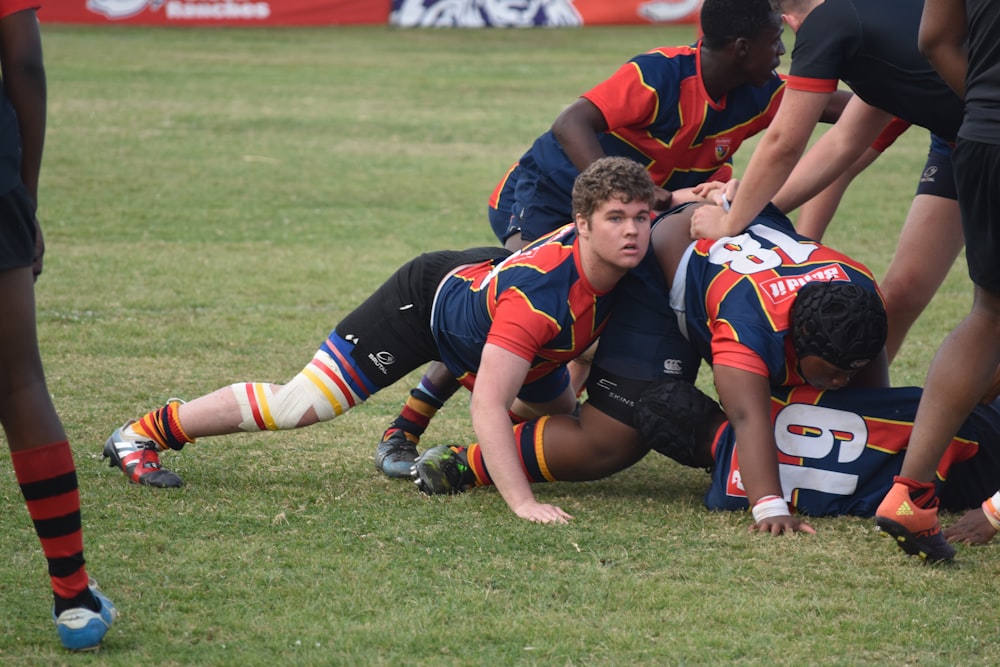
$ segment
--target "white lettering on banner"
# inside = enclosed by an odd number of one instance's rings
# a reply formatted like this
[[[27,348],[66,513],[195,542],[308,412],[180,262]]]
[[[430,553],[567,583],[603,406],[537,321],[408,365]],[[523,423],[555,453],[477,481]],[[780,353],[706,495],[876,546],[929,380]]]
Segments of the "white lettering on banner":
[[[209,19],[216,19],[220,20],[231,19],[261,20],[269,18],[271,14],[270,4],[266,2],[239,2],[231,0],[226,0],[222,2],[187,2],[180,0],[169,0],[166,4],[166,18],[174,20]]]
[[[165,5],[165,15],[168,20],[185,20],[204,19],[227,20],[265,20],[271,16],[271,5],[267,2],[254,2],[235,0],[204,0],[198,1],[176,0],[87,0],[87,9],[92,12],[101,14],[112,20],[118,20],[132,17],[146,10],[156,11]]]
[[[405,27],[529,27],[535,25],[558,26],[582,26],[582,19],[570,0],[436,0],[429,2],[422,0],[401,0],[389,19],[392,24]]]
[[[701,0],[674,0],[669,2],[649,2],[644,4],[639,7],[639,14],[648,19],[655,22],[671,22],[679,20],[698,10]]]
[[[163,4],[164,0],[87,0],[86,6],[87,10],[104,16],[110,19],[115,20],[127,18],[137,14],[148,8],[155,11]]]

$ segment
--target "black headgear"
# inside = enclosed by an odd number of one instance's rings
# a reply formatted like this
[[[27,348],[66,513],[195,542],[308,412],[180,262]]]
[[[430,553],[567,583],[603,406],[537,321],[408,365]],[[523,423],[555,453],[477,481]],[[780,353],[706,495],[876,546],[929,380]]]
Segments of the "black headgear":
[[[816,280],[799,289],[791,311],[791,328],[792,342],[799,359],[814,354],[840,369],[853,370],[861,368],[875,358],[884,347],[887,333],[887,319],[884,305],[878,293],[849,282],[839,281],[825,282]]]

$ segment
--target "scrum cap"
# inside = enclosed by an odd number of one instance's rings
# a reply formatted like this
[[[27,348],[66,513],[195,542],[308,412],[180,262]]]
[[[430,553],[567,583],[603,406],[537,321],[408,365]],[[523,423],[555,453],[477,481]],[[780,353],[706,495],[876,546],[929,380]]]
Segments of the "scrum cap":
[[[814,354],[840,369],[855,370],[862,368],[875,358],[884,347],[887,333],[887,320],[885,308],[880,295],[850,282],[810,282],[798,291],[791,313],[792,342],[799,359]]]

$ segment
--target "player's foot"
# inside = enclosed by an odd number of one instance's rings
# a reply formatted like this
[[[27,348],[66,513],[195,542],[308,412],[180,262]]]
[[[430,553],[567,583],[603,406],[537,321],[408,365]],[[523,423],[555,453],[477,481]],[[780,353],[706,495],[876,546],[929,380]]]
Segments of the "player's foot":
[[[416,444],[408,439],[402,430],[394,430],[378,444],[375,455],[375,468],[390,478],[410,478],[412,468],[418,456]]]
[[[72,608],[64,611],[57,616],[53,609],[53,616],[61,643],[67,649],[71,651],[90,651],[97,650],[113,622],[118,614],[114,605],[100,590],[96,582],[91,578],[90,585],[90,590],[96,600],[100,605],[100,610],[95,612],[85,607]]]
[[[182,486],[182,479],[175,473],[161,466],[158,453],[159,447],[154,441],[126,432],[126,428],[135,421],[131,420],[114,431],[105,444],[102,457],[109,458],[109,466],[120,468],[132,482],[160,488],[176,488]]]
[[[955,554],[955,548],[947,542],[941,530],[936,506],[931,508],[923,508],[918,506],[911,496],[909,487],[897,480],[876,511],[876,523],[879,530],[895,539],[896,545],[909,555],[915,555],[930,563],[953,560]]]
[[[464,447],[442,445],[430,448],[418,457],[412,468],[412,475],[418,488],[427,495],[450,494],[458,493],[466,488],[475,484],[475,476],[468,464],[467,451]]]

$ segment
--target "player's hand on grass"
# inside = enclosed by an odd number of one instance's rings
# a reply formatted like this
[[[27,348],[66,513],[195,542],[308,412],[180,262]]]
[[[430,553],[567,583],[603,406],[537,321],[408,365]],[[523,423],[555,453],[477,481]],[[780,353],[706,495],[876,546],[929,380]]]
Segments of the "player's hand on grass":
[[[943,534],[949,543],[958,543],[975,546],[987,544],[995,536],[997,531],[993,528],[981,508],[976,508],[969,511],[955,524],[944,529]]]
[[[564,524],[569,522],[573,517],[558,507],[553,505],[539,503],[536,501],[531,501],[513,509],[518,517],[536,523],[550,524],[551,523],[559,523]]]
[[[775,516],[763,520],[754,524],[750,529],[751,532],[769,533],[772,535],[780,535],[786,533],[803,532],[801,533],[816,534],[816,529],[798,517],[794,516]]]

